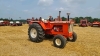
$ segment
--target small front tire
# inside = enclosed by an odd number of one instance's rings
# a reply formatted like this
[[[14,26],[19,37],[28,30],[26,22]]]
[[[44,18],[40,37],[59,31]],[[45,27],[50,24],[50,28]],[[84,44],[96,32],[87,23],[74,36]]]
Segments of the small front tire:
[[[64,36],[60,35],[55,35],[57,36],[54,36],[53,42],[54,46],[60,48],[64,48],[66,44],[66,38]]]
[[[66,39],[69,41],[74,42],[77,40],[77,35],[74,31],[73,34],[73,36]]]

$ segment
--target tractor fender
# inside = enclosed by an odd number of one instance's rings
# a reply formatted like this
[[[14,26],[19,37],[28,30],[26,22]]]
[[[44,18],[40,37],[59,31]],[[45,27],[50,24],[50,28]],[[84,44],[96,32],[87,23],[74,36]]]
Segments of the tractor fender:
[[[44,23],[42,22],[32,22],[34,23],[32,24],[37,23],[41,26],[43,30],[46,30],[46,27]]]

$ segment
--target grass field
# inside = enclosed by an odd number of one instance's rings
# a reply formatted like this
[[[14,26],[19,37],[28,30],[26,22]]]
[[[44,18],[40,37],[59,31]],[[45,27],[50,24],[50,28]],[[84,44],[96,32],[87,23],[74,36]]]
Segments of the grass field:
[[[9,26],[0,26],[0,56],[100,56],[100,28],[94,27],[80,27],[76,26],[75,25],[74,30],[77,34],[78,38],[76,42],[68,42],[65,47],[64,49],[60,49],[53,46],[53,42],[49,40],[44,40],[44,41],[40,43],[36,43],[32,42],[29,40],[27,31],[28,29],[28,25],[25,25],[21,26],[13,26],[15,27]]]

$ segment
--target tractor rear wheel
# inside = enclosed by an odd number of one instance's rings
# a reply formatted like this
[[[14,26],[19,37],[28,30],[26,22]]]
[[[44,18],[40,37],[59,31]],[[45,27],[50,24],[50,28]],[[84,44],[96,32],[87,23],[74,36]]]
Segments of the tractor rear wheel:
[[[74,42],[77,40],[77,35],[74,31],[73,34],[73,36],[66,39],[69,41]]]
[[[29,26],[28,33],[30,40],[34,42],[42,42],[44,38],[44,32],[41,26],[37,23],[33,23],[33,24]]]
[[[64,48],[66,44],[66,38],[64,36],[60,35],[55,35],[57,36],[54,36],[53,42],[54,46],[60,48]]]

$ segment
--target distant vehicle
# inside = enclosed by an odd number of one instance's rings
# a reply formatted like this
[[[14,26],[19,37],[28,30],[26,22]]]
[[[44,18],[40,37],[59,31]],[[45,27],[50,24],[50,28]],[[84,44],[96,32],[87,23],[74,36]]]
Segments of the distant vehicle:
[[[10,20],[10,24],[13,24],[15,22],[11,21]]]
[[[88,26],[87,19],[81,19],[80,22],[79,26],[82,27],[87,27]]]
[[[10,24],[9,21],[5,21],[1,20],[0,22],[0,26],[8,26]]]
[[[0,21],[0,26],[3,26],[3,22],[5,21],[1,20]]]
[[[13,22],[15,21],[10,21],[10,25],[13,26],[22,26],[22,23],[19,21],[17,21]]]
[[[22,26],[22,23],[20,21],[16,21],[16,25],[18,26]]]
[[[10,21],[10,26],[16,26],[16,24],[12,21]]]
[[[91,27],[96,27],[94,26],[100,27],[100,22],[98,21],[94,21],[91,25]]]

